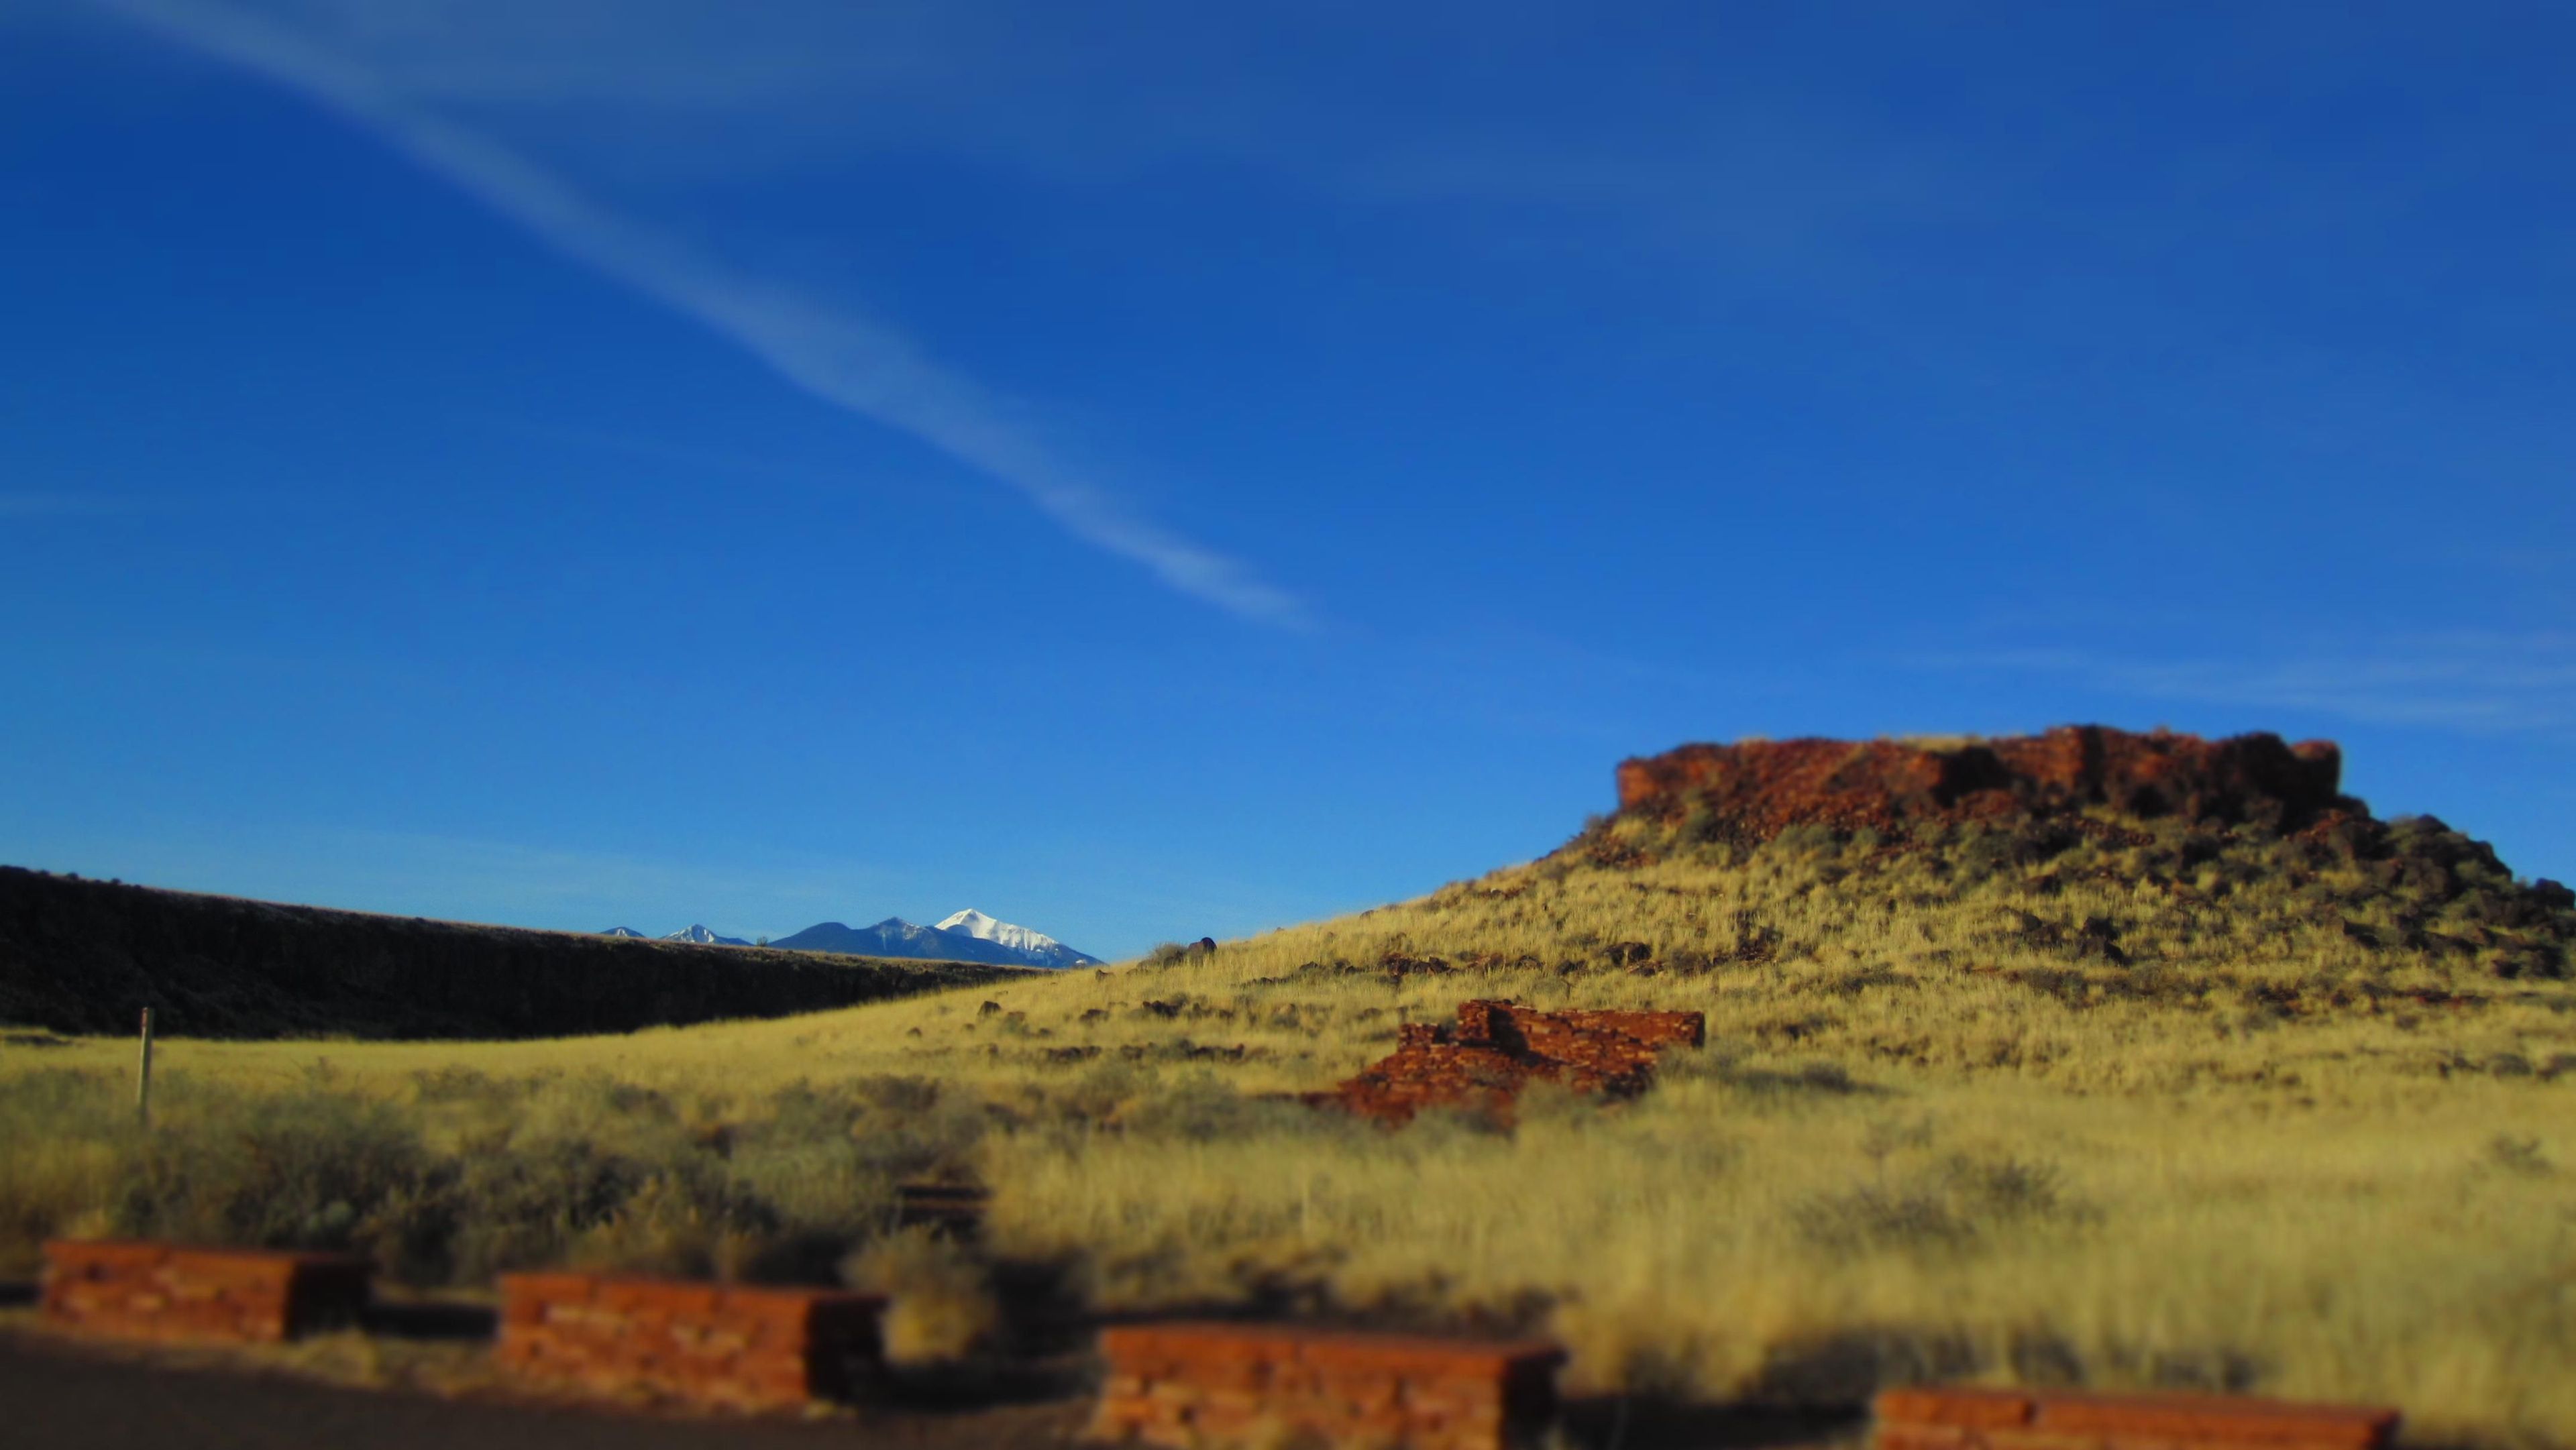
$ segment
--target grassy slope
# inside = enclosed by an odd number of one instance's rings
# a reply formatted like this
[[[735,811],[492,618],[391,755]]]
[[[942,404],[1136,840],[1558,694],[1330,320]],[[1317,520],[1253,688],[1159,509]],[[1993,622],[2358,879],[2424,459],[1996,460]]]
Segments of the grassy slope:
[[[252,1176],[204,1230],[255,1238],[452,1240],[420,1270],[459,1277],[533,1255],[755,1271],[800,1235],[840,1245],[872,1234],[890,1177],[972,1164],[999,1189],[994,1238],[1003,1252],[1073,1261],[1098,1300],[1127,1305],[1218,1299],[1416,1319],[1541,1322],[1574,1347],[1576,1383],[1832,1395],[1925,1370],[2104,1384],[2203,1384],[2404,1403],[2424,1436],[2576,1444],[2576,1024],[2564,947],[2576,920],[2433,827],[2352,848],[2149,827],[2142,845],[2032,832],[1966,835],[1915,853],[1811,836],[1744,851],[1623,819],[1546,859],[1374,912],[1225,945],[1216,958],[1022,981],[802,1018],[567,1042],[355,1045],[177,1043],[165,1141],[147,1152],[62,1102],[111,1103],[122,1044],[0,1049],[0,1125],[19,1131],[50,1100],[44,1144],[0,1158],[0,1244],[70,1220],[165,1225],[208,1191],[167,1192],[190,1112],[231,1141],[254,1101],[380,1107],[378,1135],[425,1155],[381,1190]],[[1676,1059],[1649,1098],[1616,1110],[1538,1100],[1514,1133],[1438,1118],[1392,1135],[1254,1096],[1327,1083],[1386,1051],[1401,1019],[1443,1016],[1465,997],[1707,1009],[1711,1047]],[[630,1165],[606,1197],[537,1193],[489,1165],[540,1162],[549,1184],[603,1160]],[[336,1191],[364,1201],[339,1220],[237,1208]],[[514,1239],[478,1223],[551,1214],[560,1232]],[[455,1160],[439,1215],[417,1207]]]

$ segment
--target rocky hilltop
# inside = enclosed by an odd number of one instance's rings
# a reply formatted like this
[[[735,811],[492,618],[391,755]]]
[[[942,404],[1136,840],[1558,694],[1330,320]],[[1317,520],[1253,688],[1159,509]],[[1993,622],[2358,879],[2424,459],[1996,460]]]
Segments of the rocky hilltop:
[[[2139,734],[2099,725],[2063,726],[2036,736],[1960,741],[1847,741],[1817,738],[1688,745],[1662,755],[1625,760],[1616,771],[1620,810],[1675,821],[1699,812],[1705,837],[1758,843],[1800,824],[1904,838],[1927,826],[2065,815],[2097,808],[2129,816],[2297,830],[2334,815],[2365,816],[2361,803],[2340,794],[2341,753],[2331,741],[2285,742],[2264,732],[2214,741],[2166,731]]]
[[[2576,971],[2576,893],[2554,880],[2519,880],[2489,845],[2428,816],[2377,820],[2363,802],[2341,792],[2339,747],[2258,733],[2220,739],[2077,724],[2023,737],[1856,741],[1809,739],[1692,745],[1618,766],[1618,806],[1541,865],[1629,872],[1653,866],[1690,873],[1760,868],[1809,874],[1797,888],[1969,922],[1965,942],[1979,945],[1996,913],[2017,923],[2030,942],[2093,964],[2256,960],[2334,961],[2380,973],[2411,965],[2442,974],[2461,964],[2495,979],[2565,979]],[[1764,925],[1724,949],[1737,954],[1774,950]]]

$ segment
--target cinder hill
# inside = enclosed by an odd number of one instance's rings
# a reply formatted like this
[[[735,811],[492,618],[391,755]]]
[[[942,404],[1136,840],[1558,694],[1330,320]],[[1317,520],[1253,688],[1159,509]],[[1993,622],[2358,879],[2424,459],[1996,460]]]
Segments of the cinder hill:
[[[2036,990],[2084,997],[2250,990],[2282,1007],[2353,1002],[2394,992],[2478,993],[2567,978],[2576,937],[2576,893],[2551,880],[2519,881],[2489,846],[2427,816],[2383,821],[2341,790],[2338,748],[2257,733],[2223,740],[2072,725],[2029,737],[1911,742],[1808,739],[1690,746],[1618,767],[1619,808],[1546,857],[1356,917],[1258,940],[1333,941],[1313,970],[1511,965],[1571,976],[1611,967],[1637,976],[1714,973],[1735,962],[1848,968],[1826,986],[1998,972]]]
[[[2380,976],[2410,966],[2465,983],[2566,979],[2576,935],[2576,893],[2555,881],[2519,881],[2488,845],[2427,816],[2382,821],[2340,790],[2340,749],[2326,741],[2290,745],[2267,733],[2211,741],[2180,734],[2070,725],[2032,737],[1942,742],[1791,741],[1691,746],[1619,767],[1620,810],[1550,859],[1557,868],[1683,864],[1738,870],[1764,858],[1814,862],[1813,886],[1793,887],[1792,897],[1829,889],[1848,908],[1875,906],[1882,915],[1982,909],[1972,932],[2049,950],[2071,966],[2309,968],[2322,984],[2344,969]],[[1734,950],[1761,949],[1739,933]]]
[[[2200,1041],[2270,1023],[2466,1012],[2501,1044],[2575,1009],[2576,894],[2552,880],[2519,880],[2488,845],[2428,816],[2383,821],[2341,790],[2337,747],[2256,734],[2222,740],[2074,725],[2023,738],[1895,741],[1787,740],[1689,746],[1618,767],[1618,807],[1548,855],[1394,905],[1225,945],[1213,961],[1173,960],[1171,987],[1255,988],[1284,999],[1377,977],[1438,1016],[1470,996],[1599,1007],[1708,1006],[1712,1029],[1755,1048],[1921,1067],[2030,1070],[2132,1086],[2210,1071]],[[2552,1050],[2531,1065],[2540,1072],[2576,1067],[2576,1055]]]
[[[970,963],[901,961],[505,928],[270,903],[101,882],[0,866],[0,1022],[77,1034],[130,1033],[143,1005],[154,1007],[157,1031],[200,1037],[519,1038],[575,1035],[825,1010],[920,991],[1016,976],[1018,969]]]

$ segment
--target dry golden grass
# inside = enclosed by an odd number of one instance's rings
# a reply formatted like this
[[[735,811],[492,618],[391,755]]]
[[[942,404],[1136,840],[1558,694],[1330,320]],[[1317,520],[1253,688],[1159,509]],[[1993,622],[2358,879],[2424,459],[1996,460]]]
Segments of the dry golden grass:
[[[821,1119],[848,1138],[919,1129],[930,1147],[888,1173],[959,1152],[995,1187],[994,1250],[1070,1264],[1099,1303],[1123,1307],[1259,1299],[1300,1311],[1547,1327],[1575,1350],[1574,1382],[1719,1395],[1837,1396],[1918,1373],[2120,1386],[2201,1385],[2403,1404],[2421,1440],[2576,1445],[2576,992],[2528,964],[2537,938],[2480,927],[2478,894],[2409,897],[2361,864],[2284,860],[2282,843],[2248,838],[2063,848],[2034,863],[1989,840],[1930,855],[1809,841],[1735,851],[1620,821],[1553,857],[1367,914],[1225,944],[1215,956],[1058,976],[775,1022],[514,1044],[169,1043],[172,1113],[197,1090],[361,1097],[416,1123],[432,1158],[487,1141],[494,1115],[556,1114],[603,1141],[623,1128],[601,1084],[641,1091],[659,1135],[631,1154],[708,1154],[777,1221],[826,1226],[857,1245],[875,1230],[828,1205],[868,1178],[850,1165],[744,1167],[747,1143],[777,1155],[809,1096],[878,1083]],[[1397,1026],[1475,997],[1706,1010],[1711,1046],[1673,1058],[1654,1093],[1616,1109],[1541,1097],[1513,1131],[1439,1117],[1390,1133],[1260,1096],[1326,1085],[1389,1049]],[[0,1229],[20,1236],[113,1214],[129,1161],[100,1129],[16,1141],[0,1163]],[[0,1048],[0,1088],[66,1066],[111,1095],[125,1045]],[[639,1229],[588,1225],[573,1236],[610,1259],[667,1253]],[[723,1270],[708,1225],[670,1231]]]

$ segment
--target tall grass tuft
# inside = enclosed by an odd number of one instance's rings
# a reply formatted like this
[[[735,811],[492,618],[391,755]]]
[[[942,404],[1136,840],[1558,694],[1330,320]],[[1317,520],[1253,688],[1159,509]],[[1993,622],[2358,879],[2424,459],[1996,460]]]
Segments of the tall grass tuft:
[[[408,1096],[386,1095],[310,1072],[288,1087],[265,1089],[177,1073],[164,1080],[160,1118],[148,1133],[135,1124],[120,1081],[107,1073],[55,1070],[0,1079],[0,1274],[30,1273],[45,1237],[113,1233],[200,1243],[366,1251],[397,1278],[417,1284],[480,1283],[499,1271],[557,1264],[745,1279],[828,1279],[837,1261],[888,1226],[899,1179],[963,1163],[986,1128],[983,1112],[915,1079],[865,1079],[822,1090],[795,1084],[747,1104],[694,1101],[594,1074],[508,1079],[451,1071],[420,1078]]]

